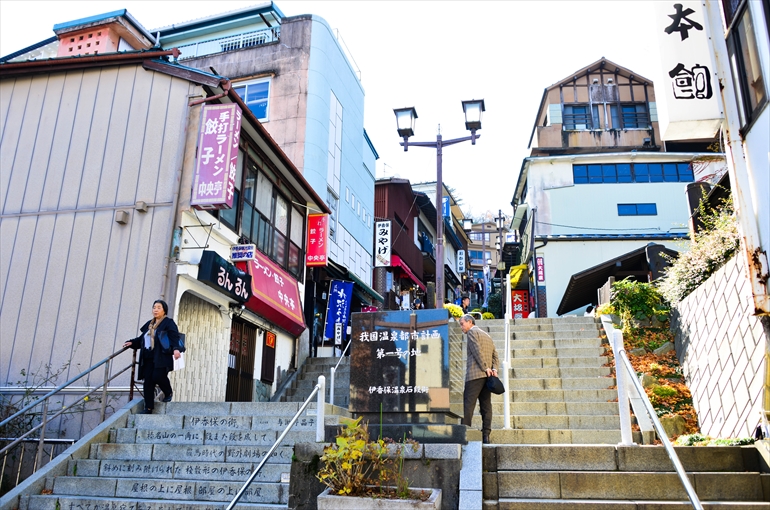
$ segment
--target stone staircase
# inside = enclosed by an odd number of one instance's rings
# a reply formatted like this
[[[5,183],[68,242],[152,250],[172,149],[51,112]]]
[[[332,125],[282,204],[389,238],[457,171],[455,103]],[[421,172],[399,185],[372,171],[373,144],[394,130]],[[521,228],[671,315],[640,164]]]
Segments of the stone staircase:
[[[483,448],[483,510],[543,510],[552,509],[667,510],[691,508],[687,495],[663,447],[654,446],[567,445],[506,445]],[[755,447],[676,447],[676,451],[705,509],[770,509],[770,475],[760,473],[760,455]]]
[[[300,403],[243,403],[215,402],[211,403],[157,403],[154,415],[131,414],[126,421],[126,427],[111,430],[109,443],[91,443],[88,459],[69,460],[66,475],[46,480],[46,487],[51,494],[30,495],[27,510],[53,510],[119,508],[209,510],[224,509],[262,459],[300,407]],[[262,469],[237,507],[258,510],[286,508],[289,496],[289,477],[294,442],[315,442],[316,418],[315,403],[312,403]],[[326,425],[338,424],[339,415],[326,416]]]
[[[336,365],[340,358],[307,358],[296,377],[280,398],[280,402],[304,402],[317,383],[319,375],[324,375],[326,379],[326,390],[325,401],[329,403],[330,391],[330,369]],[[350,385],[350,357],[346,356],[342,360],[335,373],[334,404],[341,407],[348,408],[349,404]]]
[[[552,319],[521,319],[511,322],[511,371],[509,375],[511,402],[512,430],[503,430],[503,395],[492,395],[494,415],[491,442],[498,444],[617,444],[620,440],[618,406],[616,402],[617,391],[609,388],[616,384],[609,367],[602,366],[608,362],[600,335],[600,324],[590,317],[569,317]],[[466,352],[461,340],[459,325],[450,324],[451,399],[452,409],[462,415],[462,392]],[[501,362],[504,356],[504,320],[485,320],[476,322],[478,326],[487,331],[494,340]],[[480,440],[481,417],[477,405],[472,427],[468,432],[468,440]]]

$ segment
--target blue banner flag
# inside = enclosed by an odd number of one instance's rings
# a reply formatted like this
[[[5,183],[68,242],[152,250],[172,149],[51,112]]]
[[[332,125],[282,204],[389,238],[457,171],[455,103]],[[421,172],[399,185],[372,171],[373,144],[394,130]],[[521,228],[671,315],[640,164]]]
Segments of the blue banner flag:
[[[350,314],[353,286],[353,282],[337,280],[332,280],[330,286],[327,302],[327,309],[325,329],[325,338],[335,339],[335,324],[341,323],[343,330],[343,338],[346,337],[346,330]]]

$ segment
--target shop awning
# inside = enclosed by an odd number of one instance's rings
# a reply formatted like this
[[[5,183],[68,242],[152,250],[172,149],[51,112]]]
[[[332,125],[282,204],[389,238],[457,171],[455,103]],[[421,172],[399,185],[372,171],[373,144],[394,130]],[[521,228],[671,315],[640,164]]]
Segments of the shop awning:
[[[653,280],[659,278],[669,264],[667,257],[674,258],[678,256],[678,252],[656,243],[650,243],[637,249],[608,260],[571,276],[566,289],[556,313],[561,315],[591,304],[597,304],[597,289],[601,288],[611,276],[619,280],[630,276],[636,280],[646,282],[651,274]]]
[[[297,281],[289,274],[263,254],[257,250],[255,260],[237,263],[239,269],[245,269],[252,277],[251,289],[248,289],[250,295],[245,303],[246,308],[261,316],[290,333],[297,336],[305,330],[305,324]]]
[[[350,280],[354,282],[354,294],[359,294],[357,297],[363,301],[369,301],[371,298],[384,304],[385,300],[384,297],[368,285],[351,271],[337,263],[329,260],[326,269],[327,274],[334,278],[345,280]],[[362,296],[362,291],[367,297]]]
[[[416,284],[424,291],[426,291],[426,287],[416,276],[408,266],[398,255],[392,254],[391,257],[391,267],[397,267],[403,271],[407,276],[411,280]]]

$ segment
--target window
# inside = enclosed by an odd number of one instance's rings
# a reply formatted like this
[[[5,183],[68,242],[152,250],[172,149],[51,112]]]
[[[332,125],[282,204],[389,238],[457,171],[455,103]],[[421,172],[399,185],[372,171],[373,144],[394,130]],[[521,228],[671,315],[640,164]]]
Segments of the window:
[[[469,258],[473,260],[477,264],[479,263],[484,264],[487,259],[491,258],[491,251],[487,251],[483,252],[480,250],[469,250],[468,252]],[[486,257],[482,257],[482,253],[486,253]]]
[[[351,197],[351,195],[349,187],[346,186],[345,197],[346,202],[350,203]]]
[[[621,104],[618,111],[618,105],[610,105],[611,120],[613,129],[650,129],[650,123],[646,104],[642,103],[632,103],[630,104]]]
[[[484,241],[489,242],[490,240],[490,234],[488,233],[476,232],[472,232],[469,234],[469,238],[473,241],[480,241],[478,242]]]
[[[589,105],[564,105],[563,124],[565,130],[587,130],[599,128],[599,120],[598,105],[594,105],[592,110]]]
[[[249,82],[236,84],[235,91],[249,108],[258,120],[264,122],[268,120],[268,104],[269,100],[270,78]]]
[[[625,163],[617,163],[615,164],[603,164],[573,165],[573,176],[574,184],[619,183],[646,182],[692,182],[694,177],[691,163],[637,163],[633,164]]]
[[[339,195],[342,156],[341,158],[342,129],[342,107],[333,92],[330,95],[330,111],[329,130],[328,151],[327,174],[327,184],[334,194],[336,199]]]
[[[328,222],[329,222],[329,239],[336,242],[337,221],[338,199],[335,194],[331,189],[327,188],[327,204],[331,211]]]
[[[236,187],[234,197],[234,205],[232,209],[218,211],[218,217],[223,223],[251,243],[256,245],[258,249],[295,276],[300,277],[303,268],[304,250],[305,217],[302,211],[292,206],[292,201],[299,201],[297,197],[285,196],[290,190],[281,191],[275,184],[277,177],[255,150],[242,142],[242,148],[239,152],[239,163],[236,176]]]
[[[727,39],[728,51],[738,105],[741,127],[743,128],[753,121],[767,100],[766,86],[762,73],[756,39],[756,27],[753,22],[747,2],[744,2],[743,12],[738,14],[730,27]]]
[[[657,215],[656,203],[646,203],[644,204],[617,204],[618,214],[620,216],[652,216]]]

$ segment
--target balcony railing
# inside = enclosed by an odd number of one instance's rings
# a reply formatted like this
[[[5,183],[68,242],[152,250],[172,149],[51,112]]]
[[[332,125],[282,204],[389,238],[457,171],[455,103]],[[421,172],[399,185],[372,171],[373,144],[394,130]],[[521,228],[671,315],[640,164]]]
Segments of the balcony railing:
[[[264,29],[195,43],[187,45],[177,46],[182,53],[179,60],[183,60],[223,52],[236,50],[260,45],[278,41],[280,34],[280,26]]]

